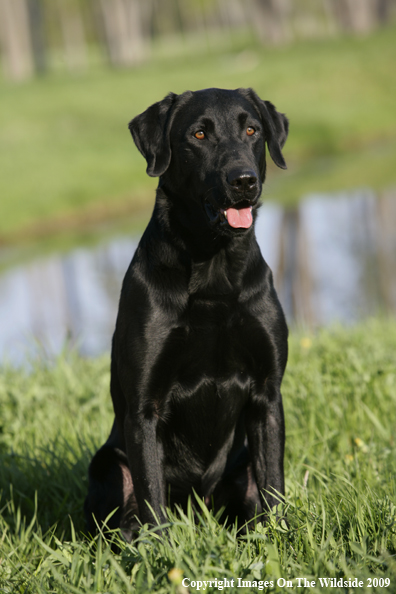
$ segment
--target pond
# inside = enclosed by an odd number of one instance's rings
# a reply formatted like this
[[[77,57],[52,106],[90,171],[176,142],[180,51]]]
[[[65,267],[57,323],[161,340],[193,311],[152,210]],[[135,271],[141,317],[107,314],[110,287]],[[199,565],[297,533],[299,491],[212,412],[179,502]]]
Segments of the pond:
[[[295,207],[287,209],[272,203],[264,203],[260,210],[255,232],[264,257],[273,270],[276,287],[290,325],[300,325],[308,329],[337,322],[350,324],[365,316],[396,311],[396,197],[391,191],[379,197],[367,190],[346,194],[309,196]],[[109,351],[117,310],[121,282],[139,240],[125,235],[101,242],[93,248],[76,248],[67,253],[42,257],[4,271],[0,274],[0,360],[19,365],[37,354],[49,356],[60,352],[66,343],[76,346],[83,355],[92,356]]]

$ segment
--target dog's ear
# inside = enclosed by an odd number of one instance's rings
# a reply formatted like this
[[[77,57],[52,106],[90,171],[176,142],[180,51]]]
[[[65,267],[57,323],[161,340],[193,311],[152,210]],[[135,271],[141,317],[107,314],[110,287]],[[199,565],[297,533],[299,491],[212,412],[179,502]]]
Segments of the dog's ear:
[[[260,114],[264,129],[266,140],[271,158],[277,166],[283,169],[288,169],[281,150],[287,139],[289,128],[289,122],[285,114],[278,112],[273,104],[269,101],[261,100],[253,90],[249,89],[249,95],[258,109]]]
[[[268,123],[269,122],[268,130],[266,130],[266,134],[268,134],[267,143],[271,157],[277,166],[283,169],[287,169],[287,166],[281,151],[287,139],[289,128],[289,122],[285,114],[278,112],[270,101],[263,101],[263,102],[269,115]]]
[[[171,157],[170,139],[169,136],[171,124],[174,116],[174,108],[178,95],[170,92],[163,100],[152,105],[144,112],[133,119],[128,126],[137,147],[147,162],[147,174],[152,177],[157,177],[162,175],[167,169],[170,163]]]

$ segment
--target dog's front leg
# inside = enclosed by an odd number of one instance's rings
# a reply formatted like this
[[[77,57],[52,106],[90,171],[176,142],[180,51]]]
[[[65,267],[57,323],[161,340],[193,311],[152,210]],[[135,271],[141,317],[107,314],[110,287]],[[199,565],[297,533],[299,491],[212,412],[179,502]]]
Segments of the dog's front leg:
[[[284,493],[284,471],[283,467],[285,434],[284,417],[281,393],[278,386],[271,386],[268,382],[263,394],[255,395],[247,411],[246,426],[250,455],[258,488],[263,498],[263,511],[271,509],[279,503]]]
[[[157,420],[154,415],[148,417],[142,413],[130,413],[126,415],[124,427],[127,454],[139,510],[139,518],[144,523],[156,524],[158,519],[160,524],[166,521],[163,511],[165,504],[165,484],[162,460],[163,456],[163,448],[157,437]]]

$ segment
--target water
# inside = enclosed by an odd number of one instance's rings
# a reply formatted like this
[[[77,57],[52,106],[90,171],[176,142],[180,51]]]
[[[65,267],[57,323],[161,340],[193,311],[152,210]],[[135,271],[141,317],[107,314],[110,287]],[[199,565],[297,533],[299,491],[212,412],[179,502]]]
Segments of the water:
[[[293,209],[286,210],[275,204],[265,203],[261,209],[255,230],[264,257],[274,272],[275,284],[289,323],[297,323],[312,327],[338,322],[352,323],[363,317],[380,312],[396,312],[396,200],[393,194],[376,197],[372,192],[359,192],[350,194],[310,196]],[[121,282],[138,242],[137,238],[123,236],[105,242],[91,249],[77,248],[66,254],[39,258],[29,263],[12,268],[0,274],[0,360],[20,364],[37,353],[51,355],[59,352],[67,342],[77,346],[82,354],[92,356],[109,351],[117,310]]]

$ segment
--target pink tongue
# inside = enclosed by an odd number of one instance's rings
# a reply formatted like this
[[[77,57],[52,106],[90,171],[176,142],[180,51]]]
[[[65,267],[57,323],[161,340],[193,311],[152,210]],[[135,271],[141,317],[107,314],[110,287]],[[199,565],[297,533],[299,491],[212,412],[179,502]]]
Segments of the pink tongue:
[[[251,209],[249,207],[245,208],[238,209],[232,208],[227,209],[227,220],[230,226],[237,228],[249,228],[252,224],[253,221]]]

